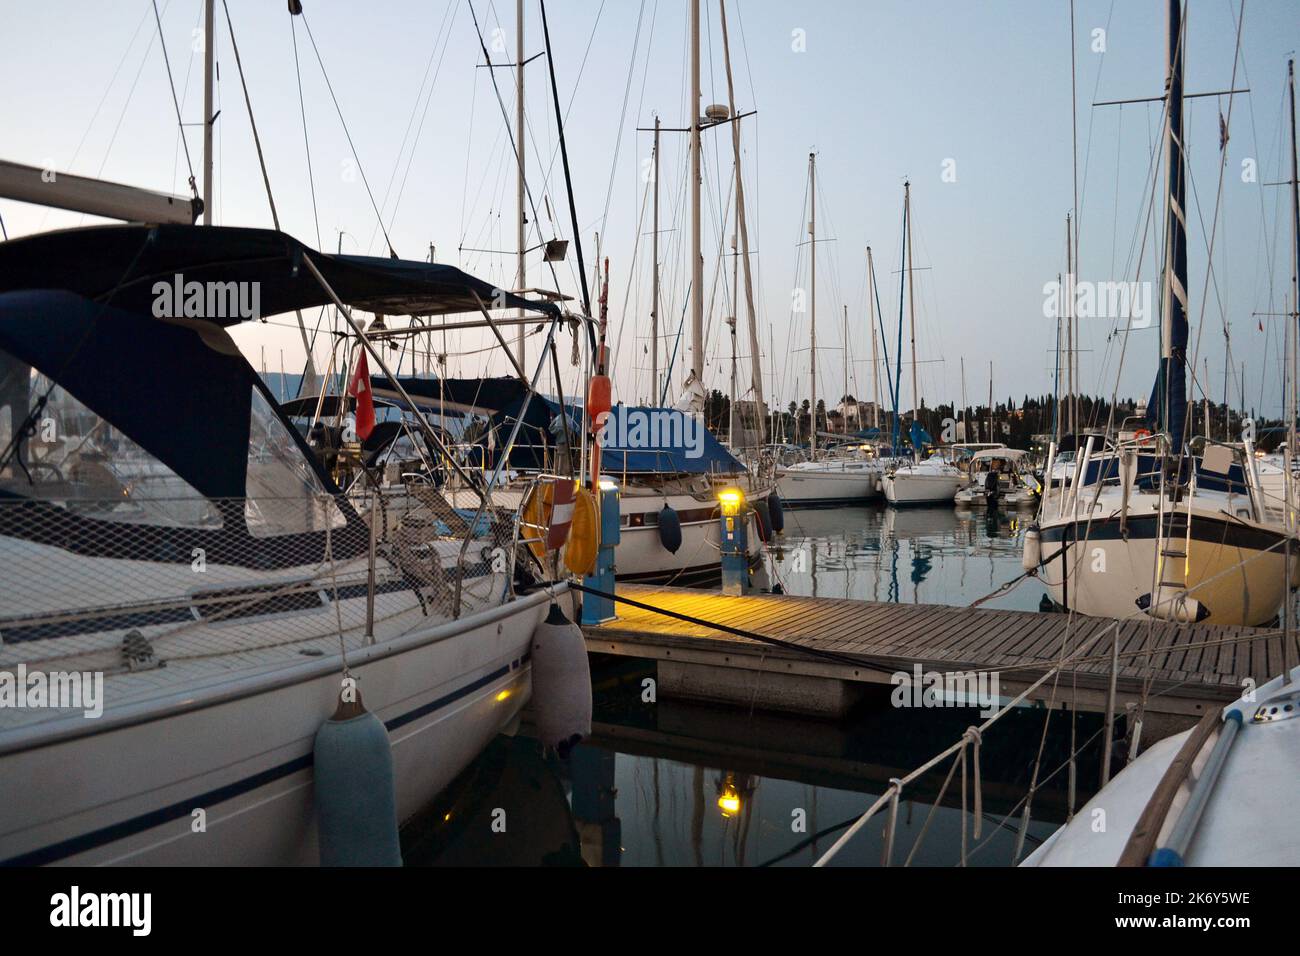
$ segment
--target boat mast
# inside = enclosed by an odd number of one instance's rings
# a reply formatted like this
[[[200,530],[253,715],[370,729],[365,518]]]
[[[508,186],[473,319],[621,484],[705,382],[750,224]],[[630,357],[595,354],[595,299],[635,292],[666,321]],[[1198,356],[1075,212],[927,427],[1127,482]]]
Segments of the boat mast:
[[[1184,32],[1181,0],[1170,0],[1168,29],[1169,79],[1166,135],[1167,189],[1167,228],[1162,335],[1161,372],[1157,387],[1163,430],[1169,434],[1174,450],[1182,447],[1186,405],[1185,375],[1183,366],[1187,337],[1187,299],[1186,226],[1184,212],[1183,93]]]
[[[525,245],[526,241],[525,150],[524,81],[525,60],[524,51],[524,11],[523,0],[516,0],[517,25],[516,48],[516,118],[517,176],[517,264],[515,288],[518,294],[522,294],[526,284]],[[516,349],[519,367],[525,367],[525,340],[527,326],[523,323],[524,313],[521,307],[516,313],[518,320]]]
[[[658,250],[660,198],[659,187],[660,128],[662,123],[656,114],[654,132],[653,161],[654,193],[653,204],[652,259],[652,299],[651,322],[652,381],[651,404],[657,404],[661,393],[658,366],[660,294],[659,287],[659,257]]]
[[[689,141],[691,201],[691,236],[690,248],[692,272],[691,293],[692,363],[691,372],[697,386],[703,389],[704,344],[703,321],[703,264],[701,256],[701,190],[700,31],[700,0],[690,0],[691,93],[688,106],[690,126]]]
[[[1291,325],[1300,331],[1300,178],[1297,167],[1297,143],[1294,57],[1288,61],[1288,81],[1290,101],[1290,132],[1292,147],[1292,175],[1291,179],[1292,205],[1292,256]],[[1292,454],[1295,454],[1296,435],[1294,407],[1289,426],[1289,432]]]
[[[1074,318],[1073,314],[1075,285],[1072,257],[1071,215],[1067,212],[1066,223],[1066,270],[1064,291],[1067,352],[1067,382],[1068,434],[1076,434],[1077,428],[1075,394],[1075,381]]]
[[[1056,345],[1054,355],[1054,366],[1053,387],[1054,391],[1053,412],[1053,429],[1055,441],[1059,447],[1061,443],[1062,433],[1062,422],[1060,392],[1062,319],[1061,311],[1058,307],[1056,311]],[[1057,287],[1059,294],[1063,288],[1061,276],[1059,273]]]
[[[203,130],[203,204],[202,221],[204,225],[212,225],[213,199],[213,119],[214,97],[214,14],[215,0],[204,0],[204,107]]]
[[[849,348],[848,341],[849,333],[847,303],[843,307],[844,318],[843,325],[843,354],[844,388],[842,401],[844,405],[843,419],[843,427],[847,436],[847,415],[849,391],[849,363],[848,352]]]
[[[719,0],[725,71],[727,78],[729,104],[733,128],[732,132],[735,172],[735,186],[737,217],[737,233],[739,240],[739,254],[742,258],[745,283],[749,343],[751,352],[751,378],[754,406],[758,411],[757,420],[759,424],[761,445],[764,399],[759,338],[753,287],[741,162],[740,139],[740,118],[736,103],[729,48],[729,39],[724,0]]]
[[[993,390],[993,361],[990,360],[989,399],[988,432],[988,440],[991,444],[995,441],[994,436],[994,413]]]
[[[969,430],[969,418],[967,402],[967,397],[964,367],[964,355],[960,360],[960,378],[961,382],[962,410],[961,420],[963,424],[961,436],[961,440],[966,441],[970,441],[973,439],[965,433]],[[977,434],[974,439],[977,440],[978,436]]]
[[[872,337],[872,379],[874,404],[873,409],[873,426],[878,432],[879,426],[879,416],[881,400],[878,377],[878,347],[874,306],[874,273],[871,247],[867,246],[868,283],[867,296],[869,305],[870,325]]]
[[[907,272],[912,374],[913,386],[913,423],[919,423],[919,394],[917,370],[915,331],[914,286],[910,206],[910,182],[905,182],[905,219],[907,226]],[[919,450],[913,445],[914,456],[919,460]]]
[[[815,458],[817,450],[816,406],[817,402],[816,377],[817,369],[816,352],[816,214],[815,153],[809,153],[810,201],[810,217],[809,228],[811,256],[810,265],[811,288],[810,305],[810,363],[811,385],[810,420],[810,437],[812,458]]]

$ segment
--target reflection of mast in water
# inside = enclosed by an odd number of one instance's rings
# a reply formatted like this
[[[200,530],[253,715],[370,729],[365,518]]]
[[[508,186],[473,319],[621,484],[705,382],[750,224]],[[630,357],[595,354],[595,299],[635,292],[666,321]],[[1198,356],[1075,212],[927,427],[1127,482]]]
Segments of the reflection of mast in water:
[[[694,800],[691,829],[691,842],[696,864],[699,868],[704,865],[702,846],[705,795],[704,790],[704,767],[697,765],[693,771],[693,788]]]
[[[621,822],[616,813],[617,789],[615,785],[616,753],[587,745],[573,749],[570,761],[572,788],[572,813],[580,841],[582,857],[588,866],[619,866],[621,857]],[[656,764],[656,802],[658,797]],[[659,819],[656,811],[655,822]]]
[[[812,597],[818,597],[817,578],[817,540],[813,536],[806,539],[810,554],[810,568],[812,591]]]
[[[664,851],[662,835],[661,814],[660,762],[657,757],[652,759],[652,773],[654,793],[654,807],[651,828],[655,849],[657,866],[664,866]]]
[[[899,543],[896,537],[891,539],[891,557],[890,580],[888,596],[889,603],[900,603],[900,594],[898,576],[898,559]]]
[[[932,568],[930,557],[931,550],[929,545],[921,545],[916,541],[912,541],[912,548],[913,555],[912,562],[911,581],[913,585],[913,604],[919,604],[920,585]]]

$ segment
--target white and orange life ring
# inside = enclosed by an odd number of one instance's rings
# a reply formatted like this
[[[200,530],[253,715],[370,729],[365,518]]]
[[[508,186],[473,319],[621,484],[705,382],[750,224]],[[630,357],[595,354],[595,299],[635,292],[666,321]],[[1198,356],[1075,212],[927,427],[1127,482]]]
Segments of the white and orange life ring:
[[[540,560],[549,551],[556,551],[563,547],[568,539],[573,519],[574,504],[577,493],[577,481],[573,478],[553,476],[545,478],[534,484],[523,507],[522,525],[531,532],[525,539],[530,549]]]

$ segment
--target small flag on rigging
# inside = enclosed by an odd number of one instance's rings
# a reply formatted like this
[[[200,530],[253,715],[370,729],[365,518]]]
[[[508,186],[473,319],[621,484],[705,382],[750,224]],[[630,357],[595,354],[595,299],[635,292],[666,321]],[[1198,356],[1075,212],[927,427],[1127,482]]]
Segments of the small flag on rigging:
[[[356,433],[362,441],[368,438],[375,426],[375,414],[366,353],[363,348],[354,373],[348,388],[348,394],[356,399]]]

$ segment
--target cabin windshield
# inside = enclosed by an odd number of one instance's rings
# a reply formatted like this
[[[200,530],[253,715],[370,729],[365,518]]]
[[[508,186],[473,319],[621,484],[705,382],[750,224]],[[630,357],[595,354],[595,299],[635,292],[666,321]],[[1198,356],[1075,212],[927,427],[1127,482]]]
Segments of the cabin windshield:
[[[33,430],[0,471],[0,491],[46,503],[101,520],[191,528],[221,528],[222,518],[211,502],[162,462],[37,370],[0,349],[0,450],[7,449],[42,395],[50,394]]]
[[[275,410],[255,386],[252,390],[245,513],[248,532],[256,538],[324,530],[327,526],[335,528],[345,525],[344,517]]]
[[[0,450],[9,448],[42,396],[48,396],[44,407],[0,473],[0,493],[40,501],[82,516],[107,521],[167,527],[221,529],[224,523],[218,506],[161,460],[40,371],[0,349]],[[256,387],[252,388],[244,512],[248,533],[255,537],[295,534],[345,526],[346,518],[267,399]]]

